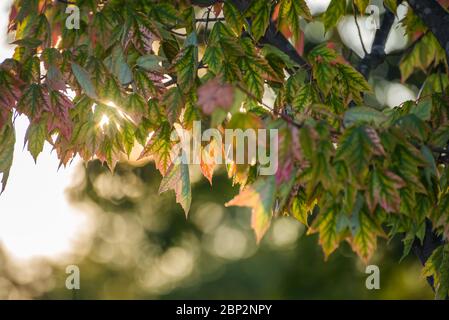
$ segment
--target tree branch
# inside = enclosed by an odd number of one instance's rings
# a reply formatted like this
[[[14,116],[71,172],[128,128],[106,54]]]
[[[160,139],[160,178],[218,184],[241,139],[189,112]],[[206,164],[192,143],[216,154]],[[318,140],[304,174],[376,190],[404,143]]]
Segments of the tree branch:
[[[371,52],[364,57],[358,65],[357,69],[367,80],[372,69],[374,69],[384,62],[386,57],[385,48],[386,43],[387,39],[392,27],[395,17],[393,13],[387,9],[384,15],[381,26],[376,32],[372,47]]]

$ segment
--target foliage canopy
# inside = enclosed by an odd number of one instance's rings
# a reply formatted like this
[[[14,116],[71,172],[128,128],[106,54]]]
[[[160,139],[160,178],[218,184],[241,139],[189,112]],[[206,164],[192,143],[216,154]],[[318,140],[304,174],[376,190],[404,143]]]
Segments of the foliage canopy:
[[[16,0],[11,10],[9,30],[15,34],[15,54],[0,64],[0,171],[4,189],[13,159],[15,138],[14,117],[23,113],[30,121],[25,141],[28,150],[36,160],[46,142],[52,145],[63,166],[77,156],[87,161],[97,157],[113,170],[117,162],[130,155],[137,145],[143,146],[141,158],[152,157],[163,178],[159,192],[175,189],[177,200],[187,213],[192,198],[188,165],[176,163],[171,132],[177,128],[190,129],[196,119],[212,128],[275,128],[279,130],[279,167],[275,176],[267,177],[258,174],[258,163],[227,165],[228,177],[241,186],[241,193],[226,204],[252,208],[252,225],[259,241],[276,215],[291,215],[307,226],[310,233],[319,233],[319,242],[327,258],[345,239],[364,262],[368,262],[375,251],[378,237],[391,238],[398,234],[404,235],[404,255],[414,246],[423,252],[424,274],[433,278],[438,298],[446,298],[449,288],[449,247],[446,243],[449,236],[449,106],[448,75],[449,37],[436,26],[447,30],[447,1],[408,0],[409,10],[402,22],[411,41],[407,48],[396,53],[401,63],[389,67],[405,82],[420,87],[420,95],[416,101],[408,101],[394,108],[369,106],[366,98],[374,91],[368,81],[370,72],[386,61],[385,46],[399,1],[384,0],[385,12],[370,53],[359,59],[337,37],[316,46],[304,41],[303,21],[321,20],[327,30],[333,29],[344,15],[364,13],[370,1],[361,0],[332,0],[324,13],[312,16],[305,0],[184,0],[156,1],[80,0],[75,2],[42,0]],[[66,28],[66,7],[76,5],[80,12],[80,28]],[[212,184],[215,162],[201,161],[201,171]],[[220,151],[212,142],[201,146],[202,160]],[[273,107],[263,102],[266,92],[275,93]],[[429,249],[426,239],[437,239],[438,245]]]

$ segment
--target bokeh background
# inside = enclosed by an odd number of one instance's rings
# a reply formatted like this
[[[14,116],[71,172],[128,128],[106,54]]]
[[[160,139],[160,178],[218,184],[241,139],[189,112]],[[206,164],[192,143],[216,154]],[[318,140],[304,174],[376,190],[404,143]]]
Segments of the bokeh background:
[[[271,299],[431,299],[434,295],[420,274],[421,266],[413,255],[399,263],[402,252],[401,239],[397,238],[388,243],[380,239],[379,249],[371,263],[379,266],[381,273],[381,290],[368,290],[365,286],[365,267],[345,244],[325,262],[316,237],[305,235],[304,227],[292,218],[284,217],[277,219],[260,245],[256,245],[250,225],[250,209],[226,208],[222,205],[238,192],[238,188],[232,186],[223,169],[214,176],[213,188],[201,175],[198,168],[192,167],[193,195],[192,209],[187,219],[171,193],[158,196],[157,191],[161,178],[151,162],[136,162],[124,160],[113,174],[96,160],[87,164],[76,159],[66,168],[58,168],[58,160],[48,144],[36,163],[22,147],[28,123],[25,118],[17,117],[16,122],[17,139],[14,162],[6,191],[0,197],[0,299]],[[373,74],[370,81],[375,89],[369,104],[391,107],[416,97],[418,89],[401,84],[398,75],[388,73],[388,67],[383,66]],[[354,53],[361,57],[363,52],[353,17],[349,16],[342,19],[334,33],[325,34],[321,22],[303,23],[307,45],[312,45],[338,36]],[[0,61],[12,56],[12,35],[6,35],[10,0],[2,0],[0,4]],[[408,41],[399,22],[408,7],[400,6],[396,26],[391,33],[387,45],[388,53],[404,47]],[[68,291],[65,286],[66,267],[73,264],[79,266],[81,274],[81,290]],[[363,41],[369,51],[375,30],[368,27],[365,17],[360,17]],[[319,14],[326,9],[330,0],[308,0],[312,13]],[[394,58],[386,63],[395,64]]]

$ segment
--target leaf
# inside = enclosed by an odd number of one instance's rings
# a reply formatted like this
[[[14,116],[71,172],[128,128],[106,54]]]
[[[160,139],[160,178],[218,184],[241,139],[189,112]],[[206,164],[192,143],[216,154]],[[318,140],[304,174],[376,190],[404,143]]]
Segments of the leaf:
[[[176,202],[180,204],[184,210],[186,217],[190,209],[191,201],[191,190],[189,172],[189,166],[180,159],[175,160],[168,169],[166,174],[163,178],[159,190],[159,194],[167,191],[171,189],[175,191],[176,197]]]
[[[173,63],[175,69],[177,74],[177,82],[182,90],[186,93],[193,86],[197,76],[198,58],[198,48],[196,42],[196,33],[191,33],[186,40],[185,46],[179,53],[175,59]]]
[[[429,121],[431,118],[432,105],[432,101],[429,99],[421,99],[418,103],[411,108],[410,113],[414,114],[420,119],[424,121]]]
[[[86,95],[93,99],[98,99],[98,96],[95,89],[90,76],[84,68],[75,63],[72,63],[72,71],[81,87],[84,91]]]
[[[355,107],[349,109],[345,112],[344,119],[344,124],[346,128],[354,124],[361,123],[371,123],[377,125],[379,125],[388,119],[386,115],[379,111],[373,108],[363,106]]]
[[[309,204],[306,200],[305,198],[305,194],[302,190],[293,200],[291,205],[290,212],[291,215],[306,226],[309,226],[308,219],[309,217],[312,213],[317,203],[317,201],[316,200]]]
[[[253,65],[249,64],[247,64],[247,68],[244,75],[243,80],[249,92],[254,95],[254,97],[260,100],[262,99],[264,92],[264,81],[259,70],[255,69]]]
[[[166,107],[167,117],[168,118],[170,125],[177,121],[181,113],[181,111],[185,104],[184,101],[184,96],[182,92],[179,87],[174,87],[165,92],[163,98],[163,102]]]
[[[142,120],[142,118],[146,116],[148,112],[148,106],[145,100],[142,96],[137,93],[133,93],[128,95],[128,97],[126,105],[126,114],[137,124],[139,124]]]
[[[240,36],[243,27],[244,21],[244,19],[242,15],[238,9],[230,2],[232,1],[225,1],[223,7],[223,12],[227,23],[237,36]]]
[[[1,193],[5,190],[13,160],[13,156],[15,143],[15,131],[11,123],[0,128],[0,174],[2,174],[2,178],[1,183],[2,184]]]
[[[345,14],[346,10],[346,1],[340,0],[332,0],[329,5],[325,13],[324,14],[323,20],[326,31],[335,26],[338,22],[341,17]]]
[[[42,41],[38,39],[34,38],[22,38],[24,39],[20,39],[13,42],[11,43],[13,44],[33,49],[39,47],[42,43]]]
[[[234,100],[234,88],[229,84],[223,84],[219,78],[215,78],[202,85],[198,90],[198,104],[206,115],[210,115],[214,112],[216,108],[221,108],[228,111],[232,105]]]
[[[304,0],[281,0],[279,4],[278,25],[279,29],[287,28],[292,30],[295,39],[299,38],[301,30],[300,29],[300,16],[301,16],[310,21],[312,18],[309,8]]]
[[[355,69],[351,66],[347,64],[343,63],[337,63],[337,67],[341,78],[341,84],[344,88],[344,92],[348,94],[348,98],[350,94],[352,98],[357,104],[363,104],[363,99],[361,96],[361,92],[372,92],[371,88],[369,84],[362,74],[361,74]]]
[[[114,74],[122,85],[126,85],[130,84],[133,80],[132,75],[132,71],[127,62],[126,57],[121,46],[115,46],[113,50],[111,55],[107,57],[104,61],[105,64],[111,73]]]
[[[230,201],[225,204],[226,207],[233,206],[248,207],[252,208],[252,212],[251,225],[255,232],[257,242],[261,242],[260,241],[268,229],[270,225],[273,213],[272,213],[275,197],[275,189],[276,191],[274,175],[267,178],[260,178],[253,184],[248,186],[239,194]]]
[[[401,71],[401,80],[405,82],[417,68],[425,72],[426,72],[432,63],[438,63],[444,60],[444,54],[442,49],[432,32],[428,32],[415,44],[408,54],[404,55],[401,61],[399,66]]]
[[[362,211],[360,211],[356,216],[355,214],[355,219],[352,219],[352,225],[353,235],[350,241],[352,248],[364,262],[366,265],[371,258],[377,247],[377,236],[383,234],[382,230],[376,224],[370,216]]]
[[[203,59],[203,62],[208,65],[209,70],[216,74],[219,74],[223,66],[223,62],[225,58],[223,51],[218,45],[214,45],[210,44],[206,49]]]
[[[405,186],[405,183],[403,179],[391,171],[382,171],[374,168],[370,174],[368,188],[367,192],[365,193],[367,205],[370,211],[374,212],[377,205],[380,205],[386,212],[391,213],[395,212],[398,213],[400,209],[400,197],[399,190]]]
[[[48,92],[44,91],[42,86],[38,84],[32,84],[27,88],[26,88],[20,100],[18,101],[17,108],[18,111],[27,115],[31,119],[38,119],[44,111],[50,111]]]
[[[354,2],[359,12],[359,13],[363,15],[366,11],[366,9],[370,2],[370,0],[354,0]]]
[[[381,155],[386,154],[384,150],[379,137],[374,130],[364,126],[357,127],[352,127],[346,130],[342,136],[337,151],[336,158],[344,160],[348,166],[354,173],[358,179],[363,179],[368,170],[368,165],[373,155]]]
[[[174,159],[174,152],[173,148],[174,142],[171,141],[171,128],[169,122],[163,122],[159,128],[152,136],[144,148],[139,158],[140,159],[145,157],[150,156],[154,157],[156,167],[160,172],[162,176],[165,176],[169,167]]]
[[[54,65],[50,65],[47,72],[46,82],[49,86],[52,89],[56,91],[65,91],[66,89],[66,85],[64,81],[63,76],[60,70]]]
[[[25,142],[27,142],[27,148],[33,157],[36,163],[38,155],[42,152],[46,138],[47,134],[46,129],[46,123],[43,121],[37,123],[33,123],[28,127],[25,138]]]
[[[251,2],[251,4],[247,11],[247,14],[251,15],[253,18],[251,25],[251,29],[252,35],[257,42],[265,33],[268,26],[270,22],[270,14],[271,6],[269,1],[263,0],[256,0]]]
[[[334,84],[334,79],[336,78],[337,74],[335,67],[328,64],[324,62],[319,62],[313,65],[313,75],[317,82],[319,87],[325,96],[327,96],[332,88]]]
[[[162,72],[163,68],[161,67],[160,63],[165,60],[164,58],[156,55],[144,55],[146,56],[142,56],[137,59],[136,64],[147,71]]]
[[[293,98],[292,105],[297,111],[301,111],[310,106],[312,102],[312,86],[309,84],[307,84],[303,86],[295,93],[295,95]]]
[[[211,185],[212,185],[213,174],[215,169],[217,165],[217,157],[218,159],[222,158],[222,151],[220,147],[221,145],[215,139],[211,139],[213,140],[206,146],[201,148],[201,157],[200,166],[202,173],[208,180]]]
[[[433,277],[434,282],[434,286],[436,290],[435,296],[437,299],[444,300],[448,298],[449,292],[449,245],[445,244],[435,249],[432,254],[426,262],[421,274],[425,277]]]
[[[311,234],[315,233],[319,233],[319,243],[324,253],[326,260],[338,247],[340,242],[343,240],[344,236],[338,229],[338,214],[337,208],[332,207],[328,208],[322,208],[321,212],[314,222],[313,226],[309,229],[308,233]]]

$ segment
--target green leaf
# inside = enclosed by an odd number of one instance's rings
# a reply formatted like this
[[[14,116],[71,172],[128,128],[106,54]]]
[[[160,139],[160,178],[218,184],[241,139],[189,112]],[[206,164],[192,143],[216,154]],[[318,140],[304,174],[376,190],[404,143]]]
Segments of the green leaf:
[[[334,79],[336,78],[337,74],[335,67],[328,64],[324,62],[319,62],[313,65],[313,75],[317,82],[319,87],[325,96],[327,96],[332,88],[334,84]]]
[[[295,109],[296,110],[300,111],[309,106],[312,102],[312,86],[309,84],[305,84],[307,85],[302,86],[293,98],[292,105]]]
[[[33,157],[36,163],[38,155],[42,152],[47,135],[46,128],[46,123],[43,121],[41,121],[37,123],[32,123],[28,128],[26,133],[25,140],[27,143],[27,148]]]
[[[366,123],[371,123],[377,125],[379,125],[389,118],[383,113],[373,108],[362,106],[356,107],[351,108],[345,112],[344,119],[344,124],[346,128],[354,124],[365,122]]]
[[[259,242],[268,229],[270,225],[273,213],[273,209],[275,198],[276,185],[274,176],[270,176],[267,178],[260,178],[253,184],[248,186],[230,201],[225,204],[225,206],[231,206],[248,207],[252,208],[251,225],[256,234],[257,243]]]
[[[247,15],[252,16],[251,27],[251,32],[253,37],[257,41],[264,35],[268,26],[270,22],[271,16],[270,17],[271,10],[271,6],[269,1],[263,0],[256,0],[251,2],[251,4],[247,11]]]
[[[191,195],[191,189],[189,173],[189,166],[183,161],[179,158],[172,163],[168,170],[166,175],[163,178],[159,190],[159,194],[167,191],[171,189],[175,191],[176,197],[176,202],[180,204],[184,210],[187,217],[190,208],[192,196]]]
[[[314,222],[312,227],[308,231],[309,234],[315,233],[319,233],[319,243],[324,253],[326,260],[338,247],[340,243],[344,238],[344,234],[338,230],[338,208],[331,206],[320,209],[322,210],[319,215]]]
[[[148,106],[145,100],[142,96],[137,93],[133,93],[128,96],[128,99],[126,105],[126,110],[125,110],[128,116],[130,116],[133,121],[138,124],[142,121],[142,118],[146,116],[148,112]]]
[[[447,299],[449,292],[449,245],[446,244],[435,249],[432,254],[426,262],[421,274],[425,277],[433,277],[434,282],[434,286],[436,290],[435,297],[442,300]]]
[[[346,10],[346,1],[342,0],[332,0],[328,7],[326,12],[324,14],[323,20],[325,27],[326,31],[335,26],[338,22],[341,17],[345,14]]]
[[[174,158],[173,152],[174,152],[173,148],[174,144],[171,140],[171,125],[167,122],[162,122],[160,126],[152,136],[144,148],[139,158],[140,159],[150,156],[154,158],[154,160],[156,167],[160,172],[162,176],[165,176]]]
[[[345,161],[348,166],[360,180],[362,179],[368,171],[368,165],[373,155],[384,155],[385,153],[379,137],[373,129],[363,126],[353,127],[346,130],[342,136],[337,150],[336,159],[339,160],[341,159]]]
[[[352,229],[353,235],[351,240],[351,244],[352,248],[365,263],[368,263],[376,249],[377,245],[377,236],[383,234],[381,228],[374,222],[372,217],[361,210],[358,214],[353,217],[352,222]]]
[[[33,49],[36,48],[41,45],[42,41],[38,39],[32,38],[26,38],[18,40],[17,40],[11,43],[13,44]]]
[[[365,195],[367,204],[371,212],[375,211],[377,205],[380,205],[385,211],[390,213],[394,212],[399,213],[400,205],[400,198],[399,189],[405,186],[404,180],[394,173],[390,171],[382,171],[374,168],[370,174],[368,189]]]
[[[146,56],[142,56],[137,59],[136,64],[147,71],[159,72],[163,71],[163,69],[160,64],[160,63],[165,60],[164,58],[156,55],[144,55]]]
[[[2,178],[1,183],[2,184],[1,193],[5,190],[13,160],[13,156],[15,143],[15,131],[11,123],[3,126],[0,130],[0,174],[2,174]]]
[[[411,108],[410,113],[414,114],[419,118],[424,121],[426,121],[430,120],[431,116],[432,107],[432,103],[431,99],[421,99],[418,103]]]
[[[362,92],[371,92],[371,88],[369,84],[362,74],[361,74],[350,65],[341,63],[338,63],[337,66],[341,79],[341,83],[347,96],[351,96],[354,101],[358,104],[363,104],[363,99],[361,95]]]
[[[238,9],[230,2],[232,1],[225,1],[224,3],[223,10],[226,21],[230,27],[234,32],[237,36],[240,36],[243,27],[244,21],[244,19],[242,15]]]
[[[370,0],[354,0],[354,2],[358,10],[362,15],[365,14],[366,9],[370,2]]]
[[[20,113],[24,113],[31,119],[35,119],[39,118],[44,111],[50,111],[49,101],[48,96],[48,92],[44,92],[42,86],[38,84],[34,83],[27,88],[25,90],[22,96],[17,105],[17,109]]]
[[[186,93],[193,86],[197,77],[198,57],[198,47],[195,45],[191,45],[190,41],[186,40],[187,46],[183,48],[175,59],[173,63],[175,69],[177,73],[177,82],[182,89]]]
[[[208,67],[210,71],[217,75],[221,72],[225,58],[223,51],[218,45],[209,45],[206,49],[205,53],[203,57],[203,61]]]
[[[175,123],[178,119],[181,113],[181,111],[185,104],[184,101],[184,95],[182,91],[177,87],[173,87],[168,90],[164,95],[163,102],[166,106],[167,118],[170,124]]]
[[[294,38],[297,39],[300,35],[300,16],[301,16],[310,21],[312,18],[309,8],[304,0],[280,0],[279,4],[278,25],[279,29],[284,28],[291,28]]]
[[[106,58],[104,62],[110,71],[110,72],[114,74],[122,85],[127,85],[131,83],[133,79],[132,76],[132,71],[128,64],[123,50],[120,46],[116,46],[113,50],[111,55]]]
[[[98,95],[97,94],[94,86],[91,80],[91,78],[87,71],[79,65],[75,63],[72,63],[72,71],[81,87],[84,91],[86,95],[93,99],[98,99]]]

